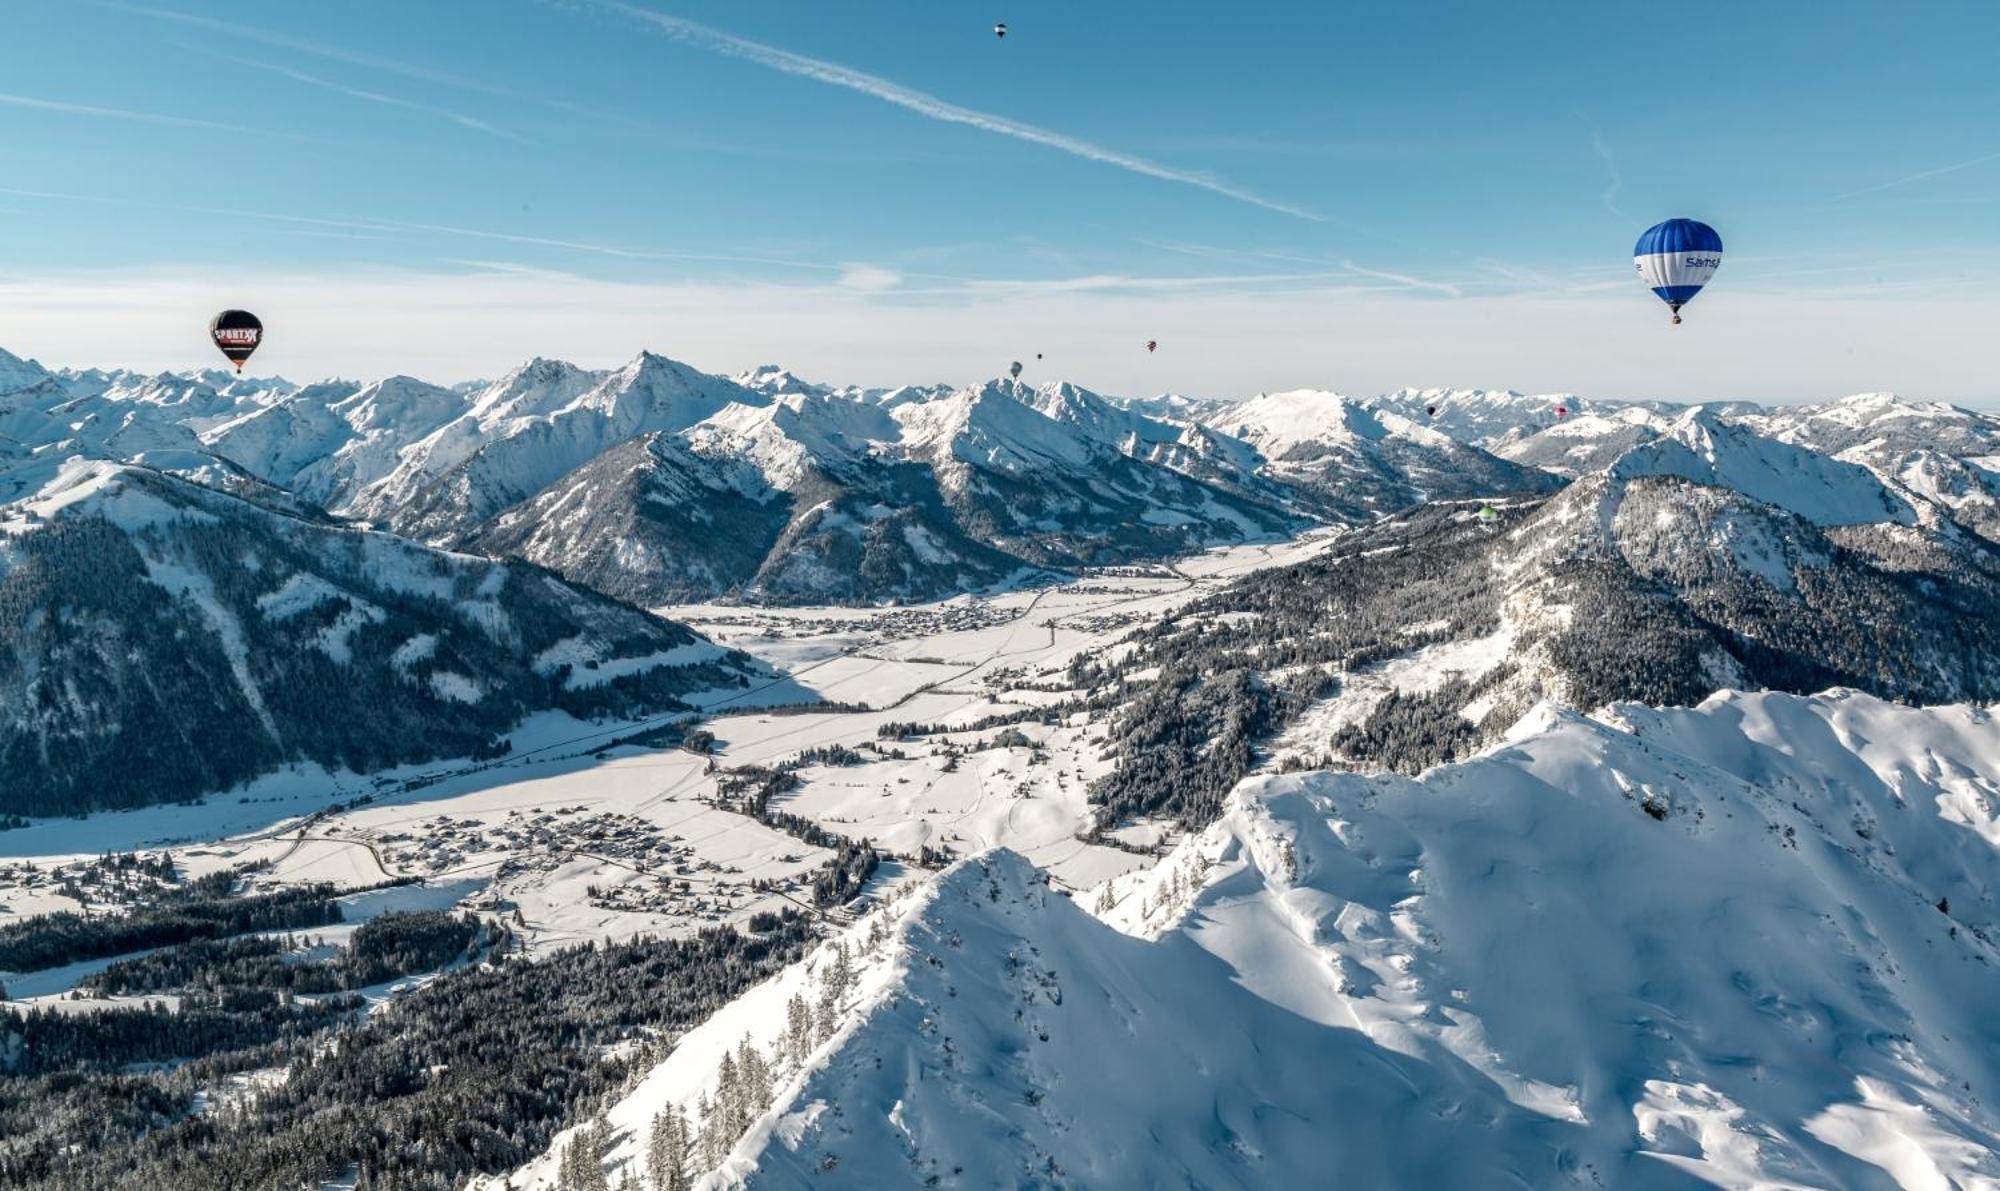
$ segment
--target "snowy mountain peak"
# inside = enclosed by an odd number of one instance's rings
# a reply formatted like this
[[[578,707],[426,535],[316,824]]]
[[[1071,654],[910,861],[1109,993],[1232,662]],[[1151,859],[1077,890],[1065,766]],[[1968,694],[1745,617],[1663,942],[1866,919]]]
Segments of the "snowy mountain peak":
[[[1363,401],[1330,391],[1302,389],[1258,395],[1219,415],[1213,425],[1248,441],[1269,457],[1282,458],[1302,448],[1311,449],[1330,440],[1381,439],[1390,433]]]
[[[1148,444],[1175,442],[1179,437],[1179,428],[1117,405],[1096,393],[1067,381],[1045,383],[1025,393],[1022,386],[1016,385],[1007,391],[1050,419],[1070,427],[1095,441],[1127,453],[1136,453]]]
[[[0,395],[45,384],[53,380],[53,375],[36,362],[15,356],[0,348]]]
[[[677,360],[645,350],[576,401],[575,408],[595,410],[610,418],[614,427],[627,434],[645,431],[682,429],[713,414],[731,402],[754,406],[766,405],[771,398],[742,387],[726,379],[703,373]]]
[[[1036,387],[1026,382],[1013,378],[1002,376],[997,376],[970,387],[968,391],[980,394],[1004,397],[1032,407],[1036,396]]]
[[[1430,425],[1427,421],[1410,418],[1396,412],[1384,409],[1374,411],[1374,419],[1384,434],[1391,434],[1441,448],[1455,444],[1457,440]]]
[[[1651,475],[1671,475],[1718,487],[1731,488],[1763,503],[1783,508],[1819,526],[1880,523],[1915,524],[1917,515],[1905,499],[1891,491],[1866,467],[1833,459],[1814,451],[1760,435],[1744,425],[1723,419],[1714,409],[1697,406],[1673,421],[1665,436],[1633,447],[1613,463],[1608,472],[1613,481]]]
[[[1009,473],[1030,471],[1051,465],[1080,467],[1092,454],[1086,440],[1075,431],[1056,422],[1035,408],[1036,392],[1032,387],[1007,378],[996,378],[941,399],[898,406],[890,412],[902,428],[902,443],[916,455],[948,458]]]
[[[1913,709],[1839,691],[1822,697],[1723,694],[1697,708],[1611,707],[1600,720],[1546,707],[1491,753],[1419,777],[1324,772],[1252,779],[1229,796],[1222,818],[1158,863],[1070,900],[1014,852],[994,849],[891,896],[873,916],[702,1025],[610,1111],[612,1176],[640,1164],[653,1113],[719,1102],[719,1063],[747,1045],[779,1067],[768,1105],[754,1103],[707,1187],[863,1184],[1287,1187],[1341,1182],[1386,1187],[1519,1185],[1666,1186],[1985,1185],[2000,1163],[1990,1103],[2000,1092],[2000,1027],[1984,1009],[1999,917],[1992,782],[2000,725],[1976,708]],[[832,1011],[824,1026],[789,1040],[785,1002],[791,997]],[[548,1158],[514,1173],[522,1186],[548,1186]]]
[[[1947,416],[1969,418],[1977,416],[1972,411],[1941,401],[1918,401],[1904,398],[1891,391],[1878,391],[1851,394],[1829,403],[1823,408],[1829,411],[1839,410],[1862,416],[1904,415],[1909,416]]]
[[[347,396],[328,404],[327,408],[358,431],[399,431],[415,436],[429,431],[463,410],[464,398],[450,390],[399,374],[362,387]],[[309,397],[303,391],[296,400]]]
[[[906,404],[918,404],[947,397],[956,389],[946,382],[919,385],[906,385],[875,393],[865,395],[861,398],[886,409],[893,409]]]
[[[686,430],[686,438],[696,451],[711,456],[737,456],[751,461],[775,488],[790,490],[814,467],[837,463],[869,452],[874,444],[894,441],[901,432],[895,421],[881,408],[816,392],[793,392],[775,396],[767,406],[754,406],[733,402]]]
[[[807,381],[779,365],[765,364],[731,377],[734,383],[746,389],[771,396],[790,395],[822,394],[830,391],[828,387]]]
[[[1532,434],[1558,425],[1581,414],[1601,413],[1617,407],[1600,402],[1587,401],[1566,393],[1527,394],[1513,390],[1407,388],[1373,399],[1370,404],[1382,409],[1391,410],[1463,442],[1489,444]]]
[[[470,413],[481,423],[490,424],[509,419],[547,414],[567,405],[602,380],[602,374],[585,370],[569,362],[535,357],[485,388],[474,397]]]

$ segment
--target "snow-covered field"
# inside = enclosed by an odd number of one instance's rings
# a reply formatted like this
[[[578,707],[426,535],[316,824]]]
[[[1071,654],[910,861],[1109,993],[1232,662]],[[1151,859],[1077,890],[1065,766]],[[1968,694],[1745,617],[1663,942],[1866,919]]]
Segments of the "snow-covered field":
[[[440,762],[365,777],[297,767],[199,803],[37,822],[0,835],[0,910],[8,917],[80,907],[53,890],[48,871],[111,851],[168,849],[189,876],[264,860],[257,886],[318,882],[353,888],[413,876],[465,906],[504,916],[531,949],[646,932],[675,934],[794,902],[832,853],[715,804],[717,770],[781,764],[812,748],[883,749],[864,765],[806,767],[775,807],[901,856],[943,846],[960,855],[1001,845],[1022,852],[1071,886],[1090,886],[1143,864],[1144,857],[1076,839],[1088,820],[1084,786],[1101,770],[1088,725],[1021,726],[1026,743],[1000,743],[994,729],[944,734],[899,745],[878,735],[891,722],[966,723],[1048,698],[1030,687],[1060,672],[1076,653],[1101,649],[1139,624],[1246,571],[1305,558],[1327,540],[1318,533],[1291,543],[1218,549],[1168,566],[1116,569],[1066,584],[885,609],[680,606],[660,611],[770,663],[783,678],[708,698],[712,752],[606,744],[659,722],[586,724],[558,714],[539,715],[510,734],[514,753],[494,763]],[[6,981],[20,996],[61,994],[87,969]],[[7,876],[22,861],[46,874],[34,884]],[[808,702],[836,705],[830,710],[769,710]]]

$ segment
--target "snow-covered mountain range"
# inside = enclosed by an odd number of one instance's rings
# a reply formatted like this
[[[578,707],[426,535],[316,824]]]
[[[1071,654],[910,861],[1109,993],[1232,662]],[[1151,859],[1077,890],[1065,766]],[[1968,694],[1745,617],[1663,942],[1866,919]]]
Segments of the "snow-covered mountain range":
[[[136,1065],[124,1030],[94,1036],[73,1005],[0,1030],[8,1079],[32,1070],[55,1115],[15,1123],[0,1168],[101,1186],[115,1167],[270,1170],[367,1186],[599,1187],[1172,1186],[1980,1187],[2000,1184],[2000,1018],[1989,1007],[2000,932],[2000,627],[2000,418],[1876,393],[1806,408],[1628,403],[1483,390],[1115,399],[1066,382],[834,388],[771,366],[719,377],[649,352],[608,371],[543,359],[475,385],[49,370],[0,352],[0,812],[53,815],[280,786],[308,815],[183,851],[226,900],[249,864],[273,882],[419,880],[410,896],[484,915],[407,984],[368,986],[369,1030],[256,1022],[348,1012],[293,988],[291,944],[261,937],[164,948],[142,970],[222,1025]],[[717,712],[677,750],[657,724],[777,687],[802,716]],[[61,896],[38,870],[6,868],[0,904],[41,914]],[[458,1052],[470,1005],[508,1027],[511,1052]],[[720,1010],[707,1020],[630,1012],[653,984]],[[320,778],[381,777],[380,801],[316,798]],[[385,1141],[370,1109],[391,1085],[415,1142]],[[163,1106],[96,1122],[110,1079]],[[111,839],[184,814],[182,806],[92,820]],[[581,756],[507,744],[554,721]],[[6,980],[52,1000],[70,987],[32,964]],[[661,931],[672,945],[546,950]],[[105,927],[81,915],[54,931],[72,951]],[[386,770],[462,757],[397,784]]]
[[[515,553],[597,588],[646,602],[734,596],[788,602],[926,599],[1044,569],[1137,559],[1289,531],[1309,519],[1360,520],[1435,500],[1552,492],[1564,479],[1604,470],[1639,446],[1684,437],[1680,407],[1482,390],[1406,390],[1369,399],[1303,389],[1230,403],[1172,398],[1113,400],[1067,382],[860,389],[817,385],[773,365],[721,378],[645,352],[622,368],[598,372],[540,358],[491,383],[442,387],[407,377],[297,385],[218,372],[148,375],[98,370],[56,373],[0,353],[0,495],[29,493],[50,460],[75,454],[142,462],[239,491],[260,483],[302,503],[436,545]],[[1727,424],[1863,467],[1954,512],[1974,532],[2000,532],[2000,422],[1953,407],[1869,394],[1830,405],[1766,411],[1739,402],[1703,406],[1708,426]]]
[[[690,1116],[695,1133],[737,1113],[707,1186],[1321,1186],[1330,1178],[1377,1187],[1978,1187],[2000,1180],[2000,1022],[1989,994],[2000,955],[2000,720],[1973,708],[1906,709],[1849,692],[1822,698],[1732,693],[1683,710],[1616,704],[1593,718],[1543,705],[1492,753],[1413,778],[1320,773],[1261,778],[1241,785],[1218,820],[1150,869],[1071,897],[1012,852],[988,853],[918,887],[698,1029],[607,1112],[606,1169],[643,1169],[649,1129],[665,1110]],[[752,1053],[767,1072],[748,1104],[736,1061]],[[544,1186],[555,1164],[547,1158],[515,1173],[513,1186]],[[824,1017],[786,1015],[794,996]]]
[[[309,522],[357,519],[427,543],[527,559],[615,597],[643,604],[731,595],[791,602],[919,600],[1055,568],[1163,556],[1204,544],[1277,535],[1317,517],[1349,521],[1465,498],[1535,498],[1569,484],[1502,543],[1512,667],[1543,656],[1517,695],[1684,697],[1789,671],[1869,684],[1887,694],[1952,697],[1985,690],[1988,659],[1978,633],[1996,569],[1982,542],[2000,532],[2000,419],[1872,393],[1823,406],[1762,410],[1737,403],[1690,408],[1487,391],[1410,390],[1364,400],[1314,390],[1269,394],[1232,404],[1165,398],[1117,402],[1068,383],[833,389],[769,366],[724,379],[648,353],[601,373],[537,359],[495,382],[446,388],[408,378],[306,385],[204,373],[53,372],[0,354],[0,492],[20,511],[68,485],[77,460],[136,464]],[[1611,608],[1687,635],[1645,691],[1609,689],[1580,677],[1605,657],[1593,644]]]
[[[1975,625],[2000,572],[1987,545],[2000,531],[2000,419],[1872,394],[1824,406],[1768,410],[1737,404],[1684,408],[1489,391],[1408,390],[1365,400],[1305,389],[1222,404],[1169,397],[1116,401],[1067,382],[860,389],[817,385],[775,366],[719,377],[651,353],[604,372],[537,358],[494,382],[446,387],[406,377],[303,385],[218,371],[149,375],[100,370],[55,372],[0,352],[0,516],[16,526],[15,557],[52,530],[103,517],[94,490],[162,492],[178,508],[206,510],[216,490],[247,537],[346,543],[364,525],[397,550],[448,549],[524,560],[632,605],[733,598],[790,603],[920,601],[1081,566],[1164,558],[1215,543],[1273,540],[1319,520],[1352,524],[1457,500],[1549,501],[1509,538],[1504,608],[1516,651],[1510,697],[1474,692],[1481,707],[1514,708],[1543,695],[1699,694],[1782,672],[1859,682],[1886,694],[1954,696],[1986,690],[1992,661]],[[1603,619],[1568,611],[1594,600],[1639,616],[1667,591],[1682,644],[1643,693],[1589,682],[1580,662]],[[65,726],[23,704],[9,718],[36,764],[54,765]],[[395,667],[333,659],[394,686]],[[265,758],[333,757],[284,745]],[[17,673],[43,673],[17,641]],[[370,579],[321,575],[344,591]],[[20,688],[20,699],[47,699],[46,685]],[[152,525],[138,548],[159,551]]]
[[[220,374],[51,373],[10,356],[0,398],[11,453],[46,461],[76,454],[142,462],[240,488],[259,482],[307,505],[436,545],[515,553],[603,590],[648,603],[733,596],[787,602],[914,600],[990,585],[1040,570],[1159,557],[1218,543],[1280,536],[1316,519],[1361,519],[1429,499],[1552,489],[1560,479],[1443,435],[1391,408],[1320,393],[1286,393],[1231,407],[1181,401],[1117,402],[1069,383],[834,389],[769,366],[726,379],[645,352],[621,369],[597,372],[538,358],[493,383],[447,388],[400,376],[373,383],[244,381]],[[16,461],[9,492],[25,495],[42,475]]]

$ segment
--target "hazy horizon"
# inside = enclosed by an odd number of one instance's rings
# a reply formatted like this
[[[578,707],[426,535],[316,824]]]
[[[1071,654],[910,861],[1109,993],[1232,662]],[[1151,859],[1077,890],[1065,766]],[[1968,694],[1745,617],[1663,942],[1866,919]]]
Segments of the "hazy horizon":
[[[1801,401],[1876,389],[1974,403],[2000,394],[1982,347],[2000,309],[1992,218],[2000,156],[1987,121],[2000,87],[1981,55],[2000,30],[2000,10],[1825,5],[1801,22],[1785,7],[1679,6],[1678,27],[1702,30],[1700,77],[1631,54],[1654,31],[1651,13],[1575,2],[1523,9],[1456,3],[1421,9],[1193,8],[1021,1],[989,15],[939,7],[507,0],[483,10],[477,37],[447,5],[415,10],[381,1],[287,9],[228,0],[28,6],[9,18],[16,67],[0,91],[0,341],[58,366],[194,367],[216,358],[201,331],[216,308],[256,309],[270,332],[251,368],[288,374],[480,376],[537,353],[602,366],[646,345],[712,371],[768,360],[850,384],[993,374],[1017,357],[1112,392],[1232,395],[1305,384],[1357,392],[1474,384],[1655,399]],[[1677,327],[1631,272],[1636,232],[1677,215],[1710,221],[1727,244],[1727,263]]]

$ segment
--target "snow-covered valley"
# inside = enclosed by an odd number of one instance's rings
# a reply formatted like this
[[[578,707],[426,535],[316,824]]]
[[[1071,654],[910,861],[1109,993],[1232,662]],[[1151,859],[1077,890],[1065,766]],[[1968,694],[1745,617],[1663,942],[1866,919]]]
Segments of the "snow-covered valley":
[[[888,610],[682,606],[662,611],[790,676],[766,692],[718,696],[706,750],[619,744],[616,724],[544,723],[498,762],[431,766],[409,784],[293,771],[211,804],[33,824],[0,840],[45,873],[110,850],[172,849],[190,875],[264,861],[252,885],[368,887],[397,876],[510,927],[523,954],[730,922],[809,901],[809,878],[832,854],[717,803],[719,776],[842,748],[859,759],[803,766],[779,806],[890,853],[859,898],[819,917],[832,940],[708,1019],[602,1105],[603,1138],[570,1130],[509,1176],[513,1187],[560,1186],[571,1146],[594,1146],[609,1177],[646,1171],[652,1131],[671,1107],[690,1119],[686,1169],[721,1187],[885,1184],[1306,1186],[1331,1169],[1372,1185],[1783,1186],[1977,1186],[2000,1176],[1994,966],[2000,953],[2000,731],[1978,707],[1900,708],[1860,695],[1724,695],[1680,712],[1620,704],[1593,718],[1543,705],[1481,756],[1413,779],[1326,774],[1253,777],[1200,832],[1133,823],[1127,835],[1169,843],[1160,853],[1090,842],[1086,784],[1103,771],[1100,724],[1019,722],[1015,741],[981,720],[1045,703],[1065,668],[1235,581],[1322,554],[1339,536],[1322,534],[1012,594]],[[1484,640],[1384,675],[1383,687],[1414,689],[1505,655],[1505,641]],[[82,1011],[135,998],[68,993],[78,973],[21,983],[19,1004]],[[762,1100],[729,1110],[722,1064],[748,1044],[768,1066]],[[46,893],[17,881],[0,893],[17,912],[51,907]],[[822,1008],[803,1040],[787,1034],[793,997]],[[941,871],[911,862],[928,847],[964,857]],[[945,728],[906,740],[883,730],[905,721]]]
[[[522,941],[529,949],[650,931],[685,931],[781,905],[831,854],[716,804],[718,775],[738,767],[771,766],[820,749],[863,750],[861,763],[806,766],[782,805],[839,833],[912,857],[928,846],[965,854],[1003,846],[1032,857],[1069,885],[1084,888],[1142,865],[1143,856],[1077,838],[1091,823],[1084,787],[1103,770],[1089,723],[1022,724],[1022,743],[998,743],[996,729],[967,728],[898,748],[881,735],[888,723],[974,724],[1001,711],[1037,708],[1049,696],[1033,688],[1062,673],[1072,657],[1101,650],[1138,625],[1251,571],[1311,556],[1326,539],[1313,534],[1287,545],[1225,548],[1152,570],[1127,571],[1047,588],[898,609],[681,607],[661,611],[767,663],[783,680],[695,697],[714,742],[701,750],[613,743],[659,725],[659,719],[592,723],[551,715],[514,734],[514,754],[488,762],[445,762],[362,776],[299,766],[200,804],[37,822],[0,836],[0,883],[18,863],[49,870],[109,853],[171,848],[190,875],[258,864],[258,887],[326,881],[348,888],[404,877],[477,884],[471,904],[518,907]],[[0,884],[0,905],[19,914],[69,904],[45,897],[47,880]]]
[[[276,384],[15,368],[0,408],[0,758],[1,1011],[0,1183],[385,1187],[982,1186],[1990,1186],[2000,1179],[1995,963],[2000,918],[2000,556],[1990,515],[2000,418],[1873,394],[1803,409],[1615,403],[1495,392],[1275,393],[1232,405],[1107,398],[1067,384],[833,390],[770,368],[722,379],[650,354],[605,373],[539,360],[490,385]],[[123,1106],[90,1150],[75,1132],[106,1097]]]

